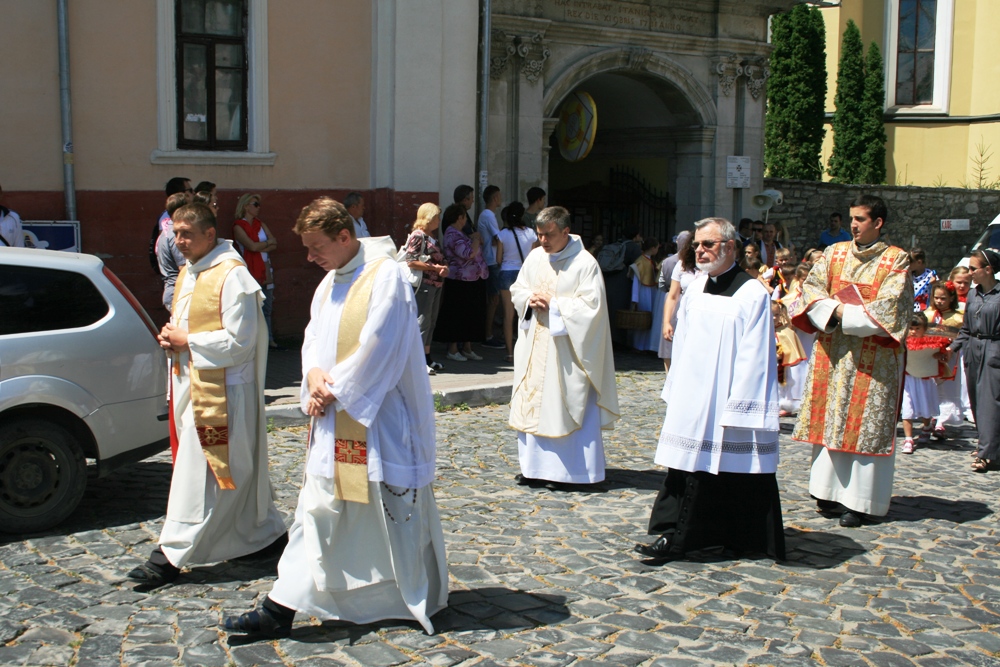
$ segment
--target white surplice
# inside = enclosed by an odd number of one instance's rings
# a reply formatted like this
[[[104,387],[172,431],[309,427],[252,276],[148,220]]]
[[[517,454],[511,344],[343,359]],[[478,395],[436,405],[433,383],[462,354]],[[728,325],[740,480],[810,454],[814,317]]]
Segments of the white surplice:
[[[288,542],[278,566],[278,578],[269,597],[277,603],[322,619],[364,623],[387,619],[415,619],[430,633],[434,633],[430,616],[447,606],[447,566],[442,530],[431,485],[435,472],[434,406],[417,322],[414,295],[394,260],[396,247],[389,237],[362,238],[360,251],[347,265],[328,274],[316,289],[302,352],[304,378],[311,368],[324,368],[333,380],[330,388],[336,399],[324,416],[314,419],[304,481]],[[369,503],[345,502],[334,497],[334,418],[341,409],[367,428]],[[340,363],[336,363],[339,327],[347,293],[368,263],[385,258],[376,271],[366,321],[361,331],[358,350]],[[302,409],[310,398],[305,378],[302,387]]]
[[[514,376],[509,424],[519,432],[519,458],[524,477],[569,483],[592,483],[604,480],[605,464],[601,429],[611,429],[619,414],[607,303],[602,275],[595,259],[585,251],[578,235],[571,235],[567,246],[558,253],[548,254],[541,247],[531,251],[510,291],[513,304],[524,329],[515,346]],[[549,311],[534,312],[527,307],[528,300],[536,291],[550,296]]]
[[[682,301],[684,327],[677,331],[674,349],[684,351],[673,358],[662,396],[668,404],[654,462],[665,467],[690,472],[776,473],[779,458],[778,390],[775,339],[769,294],[759,281],[751,280],[741,285],[731,297],[703,293],[710,276],[703,274],[694,281]]]
[[[267,332],[260,305],[262,299],[260,287],[243,265],[230,271],[222,287],[222,330],[188,334],[188,348],[173,361],[179,373],[171,373],[174,416],[179,443],[171,483],[166,519],[159,540],[160,548],[174,566],[212,563],[247,555],[268,546],[286,531],[282,518],[275,506],[269,477],[263,388],[267,353]],[[203,454],[194,423],[189,364],[198,370],[225,368],[229,432],[229,464],[236,490],[221,490]],[[196,263],[189,265],[183,284],[177,283],[178,299],[171,321],[181,329],[188,329],[188,314],[197,277],[201,272],[227,259],[240,259],[230,241],[220,240],[216,248]]]
[[[807,333],[793,327],[795,333],[806,354],[805,359],[800,363],[785,369],[785,385],[779,385],[779,403],[780,409],[796,414],[800,409],[808,373],[808,363],[816,337],[816,333]]]

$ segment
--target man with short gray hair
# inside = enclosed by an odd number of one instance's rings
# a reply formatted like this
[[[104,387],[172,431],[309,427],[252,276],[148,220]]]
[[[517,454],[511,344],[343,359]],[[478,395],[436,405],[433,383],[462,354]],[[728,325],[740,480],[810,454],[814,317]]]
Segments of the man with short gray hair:
[[[356,238],[369,238],[371,235],[363,218],[365,210],[365,202],[361,193],[355,191],[349,193],[345,198],[343,204],[351,218],[354,225]]]
[[[693,246],[699,275],[689,287],[681,304],[684,323],[673,340],[672,365],[661,397],[668,403],[654,462],[669,469],[652,511],[647,532],[660,536],[652,545],[636,544],[637,553],[660,562],[683,557],[685,553],[719,545],[741,553],[763,553],[780,560],[786,556],[776,473],[779,458],[778,390],[775,335],[767,288],[740,268],[736,228],[724,218],[707,218],[696,222]]]
[[[561,485],[593,484],[603,481],[606,469],[601,429],[611,429],[619,414],[607,302],[600,268],[591,254],[586,252],[579,236],[569,233],[570,215],[564,207],[548,207],[538,213],[536,228],[540,246],[527,255],[515,283],[509,288],[522,331],[514,350],[514,375],[509,424],[518,431],[518,445],[521,473],[514,478],[521,485],[542,485],[555,489]]]

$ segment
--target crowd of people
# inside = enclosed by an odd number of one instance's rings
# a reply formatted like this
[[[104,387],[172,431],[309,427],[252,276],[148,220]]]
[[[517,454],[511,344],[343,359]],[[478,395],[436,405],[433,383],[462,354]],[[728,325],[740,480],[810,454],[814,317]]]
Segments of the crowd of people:
[[[259,608],[224,619],[226,630],[258,637],[286,636],[297,614],[362,623],[388,619],[415,619],[430,634],[433,614],[447,606],[448,578],[442,528],[433,493],[436,439],[429,375],[443,366],[430,358],[431,341],[447,343],[449,361],[476,359],[473,342],[504,348],[515,366],[508,422],[517,435],[519,485],[557,489],[591,488],[605,479],[604,433],[621,418],[615,381],[613,303],[660,310],[655,329],[629,339],[665,359],[664,418],[654,460],[668,471],[649,515],[650,543],[637,543],[633,550],[651,563],[664,563],[709,546],[784,559],[785,549],[778,476],[780,417],[797,417],[792,438],[812,445],[809,491],[819,511],[852,528],[888,512],[893,489],[897,418],[904,419],[903,454],[970,415],[980,432],[972,470],[1000,470],[996,359],[1000,330],[1000,254],[990,249],[973,252],[968,268],[926,286],[926,308],[914,309],[928,274],[919,247],[905,251],[886,242],[888,212],[882,199],[864,194],[851,204],[849,240],[832,217],[827,246],[797,253],[775,224],[705,218],[677,236],[677,252],[663,259],[664,243],[634,235],[618,247],[586,248],[565,208],[545,205],[545,191],[529,190],[527,207],[516,201],[502,208],[499,188],[486,187],[476,225],[471,224],[474,190],[460,185],[446,209],[423,203],[402,249],[388,237],[367,237],[363,199],[348,197],[345,205],[323,196],[303,208],[294,226],[310,260],[326,272],[313,297],[302,349],[301,410],[311,418],[304,475],[293,524],[286,530],[272,498],[263,405],[264,366],[271,335],[266,317],[275,237],[259,218],[260,195],[240,197],[233,241],[219,238],[211,183],[194,188],[183,178],[167,196],[166,216],[159,221],[154,255],[172,294],[163,298],[172,316],[158,336],[171,366],[170,429],[174,465],[165,521],[157,546],[128,576],[148,589],[174,581],[191,565],[280,552],[277,580]],[[496,340],[491,309],[503,308],[502,340]]]

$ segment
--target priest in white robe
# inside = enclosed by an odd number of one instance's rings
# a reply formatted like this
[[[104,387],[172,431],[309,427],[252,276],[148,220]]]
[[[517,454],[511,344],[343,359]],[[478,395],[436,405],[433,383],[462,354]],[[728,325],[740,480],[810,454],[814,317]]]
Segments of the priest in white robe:
[[[324,196],[303,209],[294,229],[308,250],[308,258],[329,272],[315,292],[302,352],[303,367],[302,410],[313,418],[303,483],[288,544],[278,565],[278,579],[259,609],[225,619],[225,629],[263,638],[288,635],[296,612],[321,619],[368,623],[389,619],[416,620],[429,634],[435,631],[430,617],[448,605],[447,565],[442,529],[433,493],[436,451],[433,398],[426,370],[413,293],[395,261],[396,248],[390,237],[357,239],[350,216],[341,204]]]
[[[229,240],[217,239],[214,213],[204,204],[190,204],[176,211],[172,221],[176,245],[187,261],[176,282],[171,321],[161,330],[160,341],[171,357],[171,440],[174,462],[166,516],[157,547],[146,561],[127,575],[148,589],[173,581],[186,565],[209,564],[257,553],[279,553],[287,538],[283,519],[275,507],[269,476],[263,389],[267,354],[267,333],[261,309],[262,292]]]
[[[585,250],[579,237],[569,233],[570,213],[561,207],[551,207],[541,210],[535,222],[540,246],[529,253],[510,292],[522,329],[514,350],[514,374],[509,425],[517,431],[521,473],[514,478],[522,485],[594,484],[604,480],[605,468],[602,429],[612,429],[619,413],[607,302],[601,271],[595,259]]]
[[[767,288],[740,268],[737,262],[737,230],[724,218],[707,218],[695,223],[694,249],[698,268],[703,272],[691,285],[681,305],[685,324],[677,333],[683,353],[673,359],[662,396],[668,404],[654,462],[669,469],[652,510],[647,532],[659,536],[653,544],[637,544],[634,550],[646,557],[663,561],[684,557],[685,553],[717,545],[742,553],[763,553],[780,560],[786,556],[776,473],[779,457],[778,391],[775,334]]]

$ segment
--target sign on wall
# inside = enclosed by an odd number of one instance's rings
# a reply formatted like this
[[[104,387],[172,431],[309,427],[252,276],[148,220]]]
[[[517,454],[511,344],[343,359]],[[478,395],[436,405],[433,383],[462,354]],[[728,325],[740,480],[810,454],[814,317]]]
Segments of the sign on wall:
[[[970,219],[940,219],[940,227],[941,231],[970,231]]]
[[[80,231],[80,221],[49,221],[27,220],[22,222],[22,226],[25,236],[25,246],[38,248],[71,252],[81,252]]]
[[[726,188],[749,188],[751,175],[750,156],[727,156],[727,171]]]

